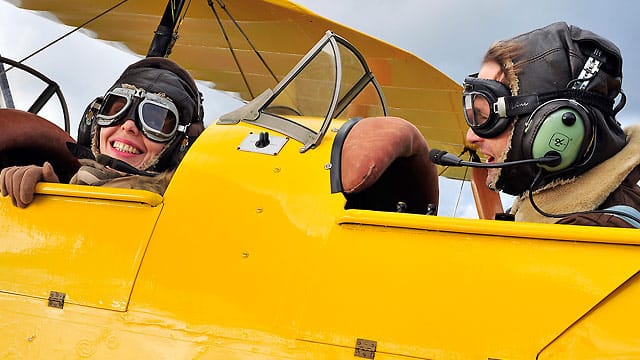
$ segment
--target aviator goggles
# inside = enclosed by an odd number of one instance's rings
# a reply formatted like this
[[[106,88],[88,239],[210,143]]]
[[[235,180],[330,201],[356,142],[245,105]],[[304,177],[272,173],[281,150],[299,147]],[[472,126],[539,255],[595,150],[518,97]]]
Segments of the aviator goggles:
[[[475,134],[484,138],[492,138],[501,134],[515,117],[532,113],[541,105],[552,99],[573,99],[589,105],[595,106],[606,112],[611,108],[612,102],[602,96],[581,90],[565,89],[537,94],[536,93],[512,96],[508,87],[504,84],[495,80],[477,78],[478,74],[474,74],[464,79],[462,100],[465,118],[468,125]]]
[[[104,127],[114,126],[126,119],[133,119],[136,124],[146,137],[156,142],[167,142],[174,138],[177,132],[184,132],[187,128],[179,123],[179,114],[177,109],[173,102],[168,98],[155,94],[149,93],[142,89],[114,88],[106,94],[96,117],[97,124]]]
[[[463,93],[462,97],[464,113],[466,121],[473,132],[477,135],[484,138],[490,138],[495,137],[502,133],[510,122],[511,118],[507,113],[504,99],[510,97],[511,93],[508,87],[499,81],[477,78],[477,73],[465,78],[463,85]]]

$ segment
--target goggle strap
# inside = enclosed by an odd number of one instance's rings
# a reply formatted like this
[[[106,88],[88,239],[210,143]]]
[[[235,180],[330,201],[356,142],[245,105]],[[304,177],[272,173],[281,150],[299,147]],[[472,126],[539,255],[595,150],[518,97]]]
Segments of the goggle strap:
[[[540,102],[539,98],[537,94],[533,94],[531,95],[499,97],[494,105],[494,113],[498,114],[500,118],[511,117],[532,112],[539,106]]]
[[[494,112],[500,117],[511,117],[531,113],[540,105],[550,100],[563,98],[575,100],[585,105],[594,106],[607,114],[611,114],[614,101],[602,95],[586,91],[570,89],[566,89],[547,93],[516,96],[499,97],[493,105]]]

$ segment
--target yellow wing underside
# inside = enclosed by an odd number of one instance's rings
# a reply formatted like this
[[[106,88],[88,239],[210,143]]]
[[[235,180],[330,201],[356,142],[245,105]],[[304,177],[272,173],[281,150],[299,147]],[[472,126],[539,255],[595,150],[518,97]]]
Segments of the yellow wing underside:
[[[292,2],[284,0],[225,0],[223,9],[219,0],[214,1],[214,12],[205,0],[188,1],[188,8],[179,28],[179,37],[169,57],[190,71],[195,78],[213,83],[216,89],[236,93],[246,100],[250,100],[267,88],[273,88],[277,82],[256,54],[260,54],[278,80],[282,79],[309,49],[329,30],[347,39],[362,52],[383,89],[389,109],[390,115],[405,118],[417,126],[431,147],[458,154],[462,151],[467,127],[462,114],[460,96],[461,86],[432,66],[416,56],[385,42],[326,19]],[[165,1],[129,0],[86,26],[102,40],[120,42],[142,56],[146,54],[165,7]],[[67,25],[78,26],[122,1],[100,0],[88,2],[84,0],[23,0],[19,6],[26,9],[50,12]],[[465,176],[463,167],[445,170],[444,176],[461,179]],[[242,29],[249,42],[238,29]],[[229,48],[229,43],[233,48],[233,54]],[[223,32],[217,18],[222,24]]]

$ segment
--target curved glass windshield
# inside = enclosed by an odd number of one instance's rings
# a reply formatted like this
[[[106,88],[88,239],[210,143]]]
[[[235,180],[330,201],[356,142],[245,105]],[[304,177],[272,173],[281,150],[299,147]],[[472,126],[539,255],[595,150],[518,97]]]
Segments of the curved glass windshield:
[[[327,32],[324,36],[279,83],[273,90],[267,90],[242,108],[221,117],[218,123],[234,123],[238,121],[247,121],[260,126],[278,131],[302,143],[301,153],[316,146],[320,143],[333,118],[347,119],[355,117],[365,117],[387,115],[386,106],[381,89],[359,51],[344,39],[331,32]]]
[[[305,64],[293,78],[277,93],[263,110],[268,113],[285,117],[296,116],[318,117],[325,118],[331,106],[336,88],[337,68],[336,60],[337,56],[331,43],[326,43],[309,62]],[[306,125],[316,132],[320,131],[322,121],[314,127],[311,122]]]
[[[385,115],[386,111],[381,91],[375,82],[373,76],[361,55],[352,48],[347,47],[344,43],[338,43],[338,47],[340,51],[342,71],[342,78],[339,95],[340,101],[338,111],[334,114],[334,118],[340,118],[347,119],[355,117],[368,117]],[[360,85],[365,82],[364,88]]]

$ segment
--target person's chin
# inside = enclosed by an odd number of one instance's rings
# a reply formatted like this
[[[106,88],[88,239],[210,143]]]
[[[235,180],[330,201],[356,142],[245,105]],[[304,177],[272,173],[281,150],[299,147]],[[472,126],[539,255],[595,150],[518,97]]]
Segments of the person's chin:
[[[498,179],[501,172],[501,168],[489,168],[488,171],[486,180],[486,184],[488,188],[495,191],[496,189],[496,184]]]
[[[128,163],[128,164],[137,168],[144,160],[144,158],[140,155],[124,153],[116,152],[110,152],[108,155],[118,160]]]

